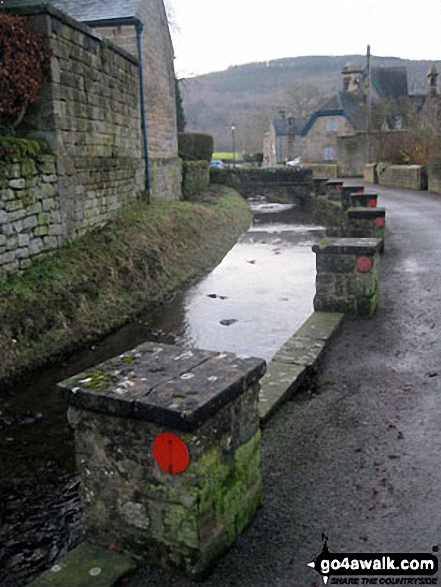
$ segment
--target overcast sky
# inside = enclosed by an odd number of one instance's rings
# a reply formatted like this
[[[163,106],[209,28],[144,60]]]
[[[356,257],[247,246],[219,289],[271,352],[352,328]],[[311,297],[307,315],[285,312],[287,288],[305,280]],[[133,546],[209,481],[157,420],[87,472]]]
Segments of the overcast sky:
[[[222,70],[232,65],[289,57],[309,55],[328,55],[365,54],[368,42],[374,55],[391,56],[414,59],[441,60],[441,0],[164,0],[171,9],[174,23],[172,33],[176,58],[175,67],[178,77],[183,77]]]

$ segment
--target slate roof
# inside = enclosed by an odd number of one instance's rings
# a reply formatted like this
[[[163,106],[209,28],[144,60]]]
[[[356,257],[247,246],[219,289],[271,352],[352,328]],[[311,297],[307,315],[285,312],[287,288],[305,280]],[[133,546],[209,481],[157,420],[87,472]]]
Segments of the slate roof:
[[[134,17],[137,12],[140,0],[50,0],[50,3],[56,8],[64,12],[76,20],[80,22]],[[14,8],[41,4],[44,0],[4,0],[3,8]]]
[[[372,68],[371,75],[372,84],[378,92],[380,97],[397,99],[401,97],[408,96],[408,82],[407,67],[380,68]]]
[[[307,122],[308,118],[278,118],[272,120],[274,127],[276,136],[300,135]]]
[[[317,111],[308,121],[308,131],[312,124],[312,118],[319,116],[329,116],[344,115],[356,130],[362,130],[365,126],[365,118],[364,101],[360,94],[344,91],[340,91],[324,102]]]

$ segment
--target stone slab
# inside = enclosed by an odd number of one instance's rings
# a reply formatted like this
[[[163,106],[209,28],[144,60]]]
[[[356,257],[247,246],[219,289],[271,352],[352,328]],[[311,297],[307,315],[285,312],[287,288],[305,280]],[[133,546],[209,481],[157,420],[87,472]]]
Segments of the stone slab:
[[[261,388],[259,395],[259,418],[264,422],[268,420],[282,403],[291,397],[302,383],[307,372],[316,366],[326,346],[339,327],[344,317],[344,313],[336,313],[314,312],[294,335],[279,350],[268,365],[266,375],[260,380]]]
[[[132,350],[109,360],[88,371],[79,374],[59,384],[60,393],[67,403],[73,407],[129,418],[140,419],[183,430],[192,430],[230,401],[241,395],[246,389],[258,381],[265,372],[266,364],[262,358],[240,358],[231,353],[221,353],[154,343],[144,343]]]
[[[322,241],[312,246],[313,252],[317,253],[336,254],[338,255],[342,253],[347,254],[354,254],[359,255],[372,254],[376,251],[379,251],[381,247],[381,239],[373,238],[333,238],[331,239],[326,239],[326,243]]]
[[[132,558],[86,542],[84,542],[71,551],[48,570],[43,573],[32,583],[32,587],[113,587],[119,579],[136,569],[136,563]]]
[[[303,381],[306,369],[303,365],[293,364],[287,364],[275,361],[271,361],[268,366],[267,372],[261,380],[261,388],[259,394],[259,419],[264,422],[270,418],[281,404],[292,396]]]

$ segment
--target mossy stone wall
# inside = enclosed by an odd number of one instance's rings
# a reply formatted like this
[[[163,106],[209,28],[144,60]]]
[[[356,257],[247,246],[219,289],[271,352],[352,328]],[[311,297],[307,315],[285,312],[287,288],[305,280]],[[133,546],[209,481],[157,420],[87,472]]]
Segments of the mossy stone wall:
[[[21,158],[15,155],[10,161],[0,161],[0,276],[25,269],[34,260],[59,248],[63,243],[63,228],[56,162],[55,157],[48,155],[38,155],[34,157],[26,156]]]

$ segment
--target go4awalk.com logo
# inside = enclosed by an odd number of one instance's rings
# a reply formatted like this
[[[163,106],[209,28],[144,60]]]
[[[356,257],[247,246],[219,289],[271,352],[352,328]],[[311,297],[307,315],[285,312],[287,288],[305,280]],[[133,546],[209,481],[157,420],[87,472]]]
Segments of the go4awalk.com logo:
[[[315,570],[322,576],[324,584],[327,585],[329,580],[331,585],[438,585],[438,578],[433,576],[438,570],[438,559],[434,554],[412,553],[407,554],[397,553],[371,553],[367,554],[355,553],[330,553],[327,543],[328,538],[322,533],[323,546],[322,551],[308,566]]]

